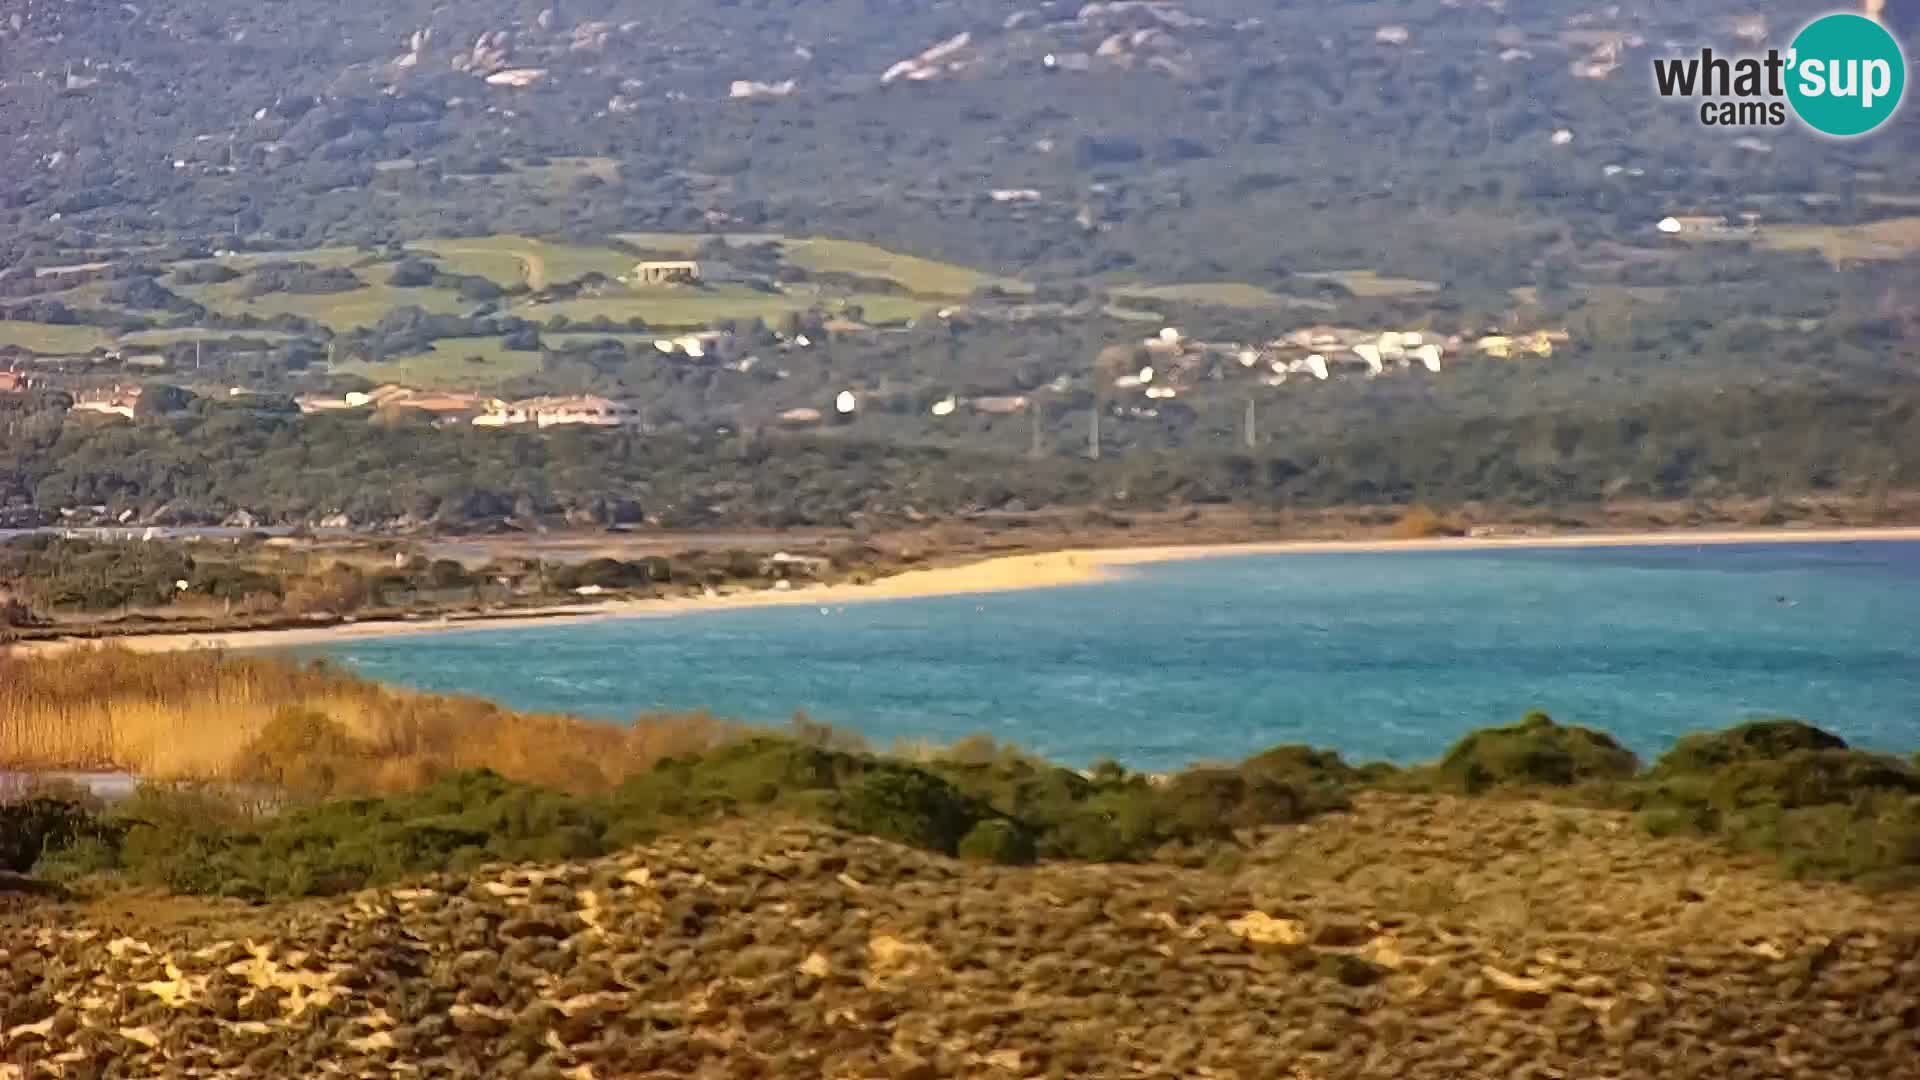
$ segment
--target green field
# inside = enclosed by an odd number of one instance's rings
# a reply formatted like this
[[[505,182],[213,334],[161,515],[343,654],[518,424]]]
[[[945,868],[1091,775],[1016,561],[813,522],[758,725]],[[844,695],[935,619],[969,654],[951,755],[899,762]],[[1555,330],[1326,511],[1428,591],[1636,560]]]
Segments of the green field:
[[[1569,285],[1570,291],[1584,301],[1584,307],[1590,311],[1608,307],[1624,310],[1636,305],[1657,305],[1670,301],[1675,290],[1669,287],[1657,286],[1625,286],[1610,284],[1582,283],[1575,282]],[[1508,290],[1518,303],[1531,306],[1538,305],[1541,300],[1538,288],[1533,286],[1520,286]]]
[[[452,273],[481,276],[507,287],[524,283],[537,291],[554,284],[574,281],[593,271],[614,279],[630,271],[636,260],[630,255],[610,248],[558,243],[526,237],[503,235],[421,241],[407,245],[409,250],[432,254],[443,270]]]
[[[651,252],[692,256],[703,244],[716,239],[739,245],[774,242],[785,244],[786,238],[780,234],[764,233],[691,233],[632,232],[615,234],[613,238]]]
[[[1381,275],[1372,270],[1348,270],[1298,274],[1303,278],[1332,281],[1341,285],[1356,297],[1369,298],[1408,296],[1437,291],[1440,287],[1438,283],[1425,280]]]
[[[623,329],[604,331],[590,331],[542,332],[540,336],[543,344],[551,349],[562,349],[597,344],[604,341],[612,340],[624,345],[640,344],[649,345],[654,341],[656,336],[650,332],[637,334]]]
[[[270,293],[250,299],[241,295],[245,278],[217,285],[181,287],[176,290],[213,310],[230,315],[252,314],[262,317],[291,314],[311,319],[337,331],[372,325],[392,310],[413,305],[433,314],[460,314],[472,306],[452,290],[428,287],[418,288],[397,288],[383,284],[374,284],[346,292],[319,294]]]
[[[75,325],[57,325],[22,321],[0,320],[0,347],[17,346],[36,353],[53,354],[85,353],[95,348],[105,348],[111,344],[112,338],[108,332],[98,327]]]
[[[119,339],[120,344],[139,347],[161,347],[181,342],[201,340],[248,339],[277,342],[286,340],[292,336],[284,332],[269,330],[231,330],[192,327],[182,328],[138,331],[122,335]]]
[[[580,324],[604,316],[619,324],[637,316],[657,328],[700,328],[722,319],[747,319],[758,317],[771,322],[790,312],[805,310],[812,303],[809,297],[764,292],[737,286],[713,288],[636,290],[620,294],[517,307],[513,313],[529,320],[547,321],[558,314]]]
[[[438,340],[431,351],[369,364],[342,364],[336,370],[341,374],[359,375],[375,382],[390,382],[422,388],[443,389],[484,389],[512,378],[539,372],[542,353],[506,350],[498,337],[463,337]],[[481,363],[471,362],[477,356]]]
[[[923,296],[965,297],[981,286],[995,282],[990,276],[969,268],[895,252],[864,242],[812,237],[786,241],[785,250],[786,260],[792,265],[817,273],[842,273],[891,280],[910,292]]]
[[[543,304],[507,303],[509,313],[542,323],[559,315],[583,324],[603,316],[622,325],[635,316],[660,329],[702,328],[720,320],[761,318],[773,323],[789,313],[816,307],[838,316],[857,306],[864,323],[901,324],[996,279],[965,267],[897,253],[867,243],[818,237],[790,239],[762,234],[730,234],[731,242],[778,241],[792,264],[817,273],[837,273],[889,280],[911,295],[839,292],[802,283],[774,293],[731,283],[695,288],[612,288],[605,294]],[[220,257],[219,262],[241,270],[272,262],[297,262],[324,268],[355,268],[367,285],[347,292],[318,294],[277,292],[248,298],[246,277],[212,285],[172,285],[176,292],[222,315],[298,316],[340,332],[370,326],[394,310],[414,305],[432,314],[460,315],[474,307],[454,290],[433,287],[397,288],[385,283],[392,258],[376,250],[343,246]],[[637,258],[611,246],[572,244],[514,235],[419,240],[406,247],[446,272],[481,276],[504,286],[526,285],[537,290],[597,273],[613,279],[630,272]],[[110,334],[85,328],[15,330],[0,343],[33,341],[36,352],[67,352],[111,344]],[[127,344],[156,348],[182,341],[238,336],[282,337],[268,332],[178,328],[127,335]],[[620,240],[663,254],[693,254],[711,234],[621,234]],[[527,168],[601,176],[618,163],[582,157]],[[58,295],[75,307],[103,308],[105,283],[92,282]],[[437,358],[401,360],[413,371]]]
[[[1164,321],[1164,316],[1158,312],[1142,309],[1126,307],[1118,304],[1109,304],[1104,310],[1104,314],[1112,318],[1124,321],[1148,323],[1157,323]]]
[[[858,294],[842,297],[799,289],[774,294],[742,286],[716,287],[637,289],[600,296],[516,307],[513,313],[527,319],[545,322],[557,314],[575,322],[588,322],[603,316],[619,324],[637,316],[655,328],[691,329],[705,327],[719,320],[760,318],[772,325],[788,313],[802,311],[817,305],[830,314],[844,313],[849,306],[859,306],[863,319],[870,323],[901,323],[917,317],[933,305],[925,299],[884,294]]]
[[[1761,226],[1756,238],[1762,246],[1778,250],[1815,250],[1833,264],[1858,260],[1888,260],[1906,257],[1920,250],[1920,216],[1906,216],[1851,226],[1777,225]]]
[[[384,256],[376,250],[353,247],[326,247],[283,252],[254,252],[223,256],[213,260],[238,270],[269,263],[294,262],[306,263],[320,268],[349,267],[365,262],[382,260]],[[190,261],[179,265],[193,265]]]
[[[1288,306],[1326,308],[1334,306],[1324,301],[1282,295],[1260,287],[1244,283],[1226,282],[1150,286],[1138,285],[1117,287],[1109,291],[1115,298],[1131,302],[1147,302],[1160,301],[1252,309]]]
[[[997,284],[1012,291],[1026,291],[1024,283],[1002,279],[963,266],[900,253],[864,242],[821,237],[791,238],[773,234],[620,233],[616,238],[648,251],[692,255],[705,243],[718,238],[734,244],[778,242],[788,264],[815,273],[840,273],[893,281],[906,291],[925,297],[963,298],[985,284]]]

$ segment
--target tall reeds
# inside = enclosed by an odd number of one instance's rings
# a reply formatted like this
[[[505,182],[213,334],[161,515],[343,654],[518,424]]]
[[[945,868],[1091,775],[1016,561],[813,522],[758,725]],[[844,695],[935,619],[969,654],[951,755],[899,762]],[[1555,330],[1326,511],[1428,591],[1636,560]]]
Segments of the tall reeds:
[[[39,657],[0,657],[0,769],[27,771],[113,769],[156,780],[257,781],[262,765],[300,776],[299,762],[273,759],[322,752],[310,743],[262,736],[291,714],[323,718],[328,729],[345,735],[347,750],[358,766],[342,779],[344,788],[391,792],[417,786],[450,769],[486,767],[513,778],[582,793],[604,790],[666,756],[703,750],[729,737],[734,728],[703,713],[642,715],[629,727],[558,715],[518,713],[479,699],[397,691],[326,666],[201,651],[141,654],[111,645]]]

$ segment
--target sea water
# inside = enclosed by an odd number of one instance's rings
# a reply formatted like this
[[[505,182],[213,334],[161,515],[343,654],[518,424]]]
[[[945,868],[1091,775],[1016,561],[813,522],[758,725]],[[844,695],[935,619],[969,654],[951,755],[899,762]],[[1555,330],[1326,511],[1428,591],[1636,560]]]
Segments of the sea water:
[[[1862,542],[1224,556],[1128,568],[1120,580],[1017,592],[754,609],[341,642],[322,651],[367,676],[399,684],[481,695],[514,706],[625,721],[648,710],[701,708],[746,721],[782,723],[796,711],[861,732],[882,749],[898,737],[948,742],[980,731],[1073,765],[1110,757],[1142,770],[1235,759],[1282,742],[1334,748],[1356,761],[1433,759],[1466,730],[1515,721],[1530,710],[1607,730],[1646,756],[1659,753],[1681,734],[1770,714],[1805,718],[1868,748],[1920,750],[1920,542]]]

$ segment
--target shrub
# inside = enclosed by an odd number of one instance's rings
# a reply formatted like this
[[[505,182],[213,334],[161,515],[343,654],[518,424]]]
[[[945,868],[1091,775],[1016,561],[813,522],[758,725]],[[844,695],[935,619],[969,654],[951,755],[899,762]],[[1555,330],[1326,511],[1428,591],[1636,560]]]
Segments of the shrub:
[[[1589,781],[1623,780],[1633,777],[1639,768],[1636,756],[1604,733],[1581,727],[1559,725],[1544,713],[1531,713],[1518,725],[1474,731],[1455,744],[1439,764],[1437,778],[1442,786],[1474,794],[1495,786],[1522,785],[1568,786]]]
[[[1655,777],[1707,772],[1741,761],[1778,759],[1800,751],[1845,750],[1848,746],[1840,737],[1799,721],[1785,718],[1761,720],[1742,724],[1724,731],[1689,735],[1682,738],[1656,762],[1650,774]]]
[[[1896,758],[1852,750],[1802,750],[1781,758],[1742,761],[1722,768],[1713,776],[1707,792],[1712,806],[1723,811],[1762,806],[1785,809],[1851,803],[1868,793],[1920,794],[1920,774]]]
[[[1029,832],[1013,821],[1002,818],[991,818],[979,822],[959,841],[957,853],[962,858],[1004,865],[1024,865],[1033,862],[1037,856],[1036,844]]]
[[[1392,527],[1391,536],[1400,539],[1418,539],[1439,536],[1459,536],[1464,531],[1424,505],[1415,505],[1405,510]]]
[[[1267,776],[1247,776],[1233,769],[1193,768],[1175,775],[1159,793],[1169,838],[1188,840],[1228,838],[1232,829],[1261,825],[1295,823],[1304,817],[1304,800],[1292,786]]]
[[[986,809],[941,778],[915,767],[877,762],[875,768],[843,789],[834,818],[837,825],[919,847],[954,854],[961,839],[986,817]]]
[[[1163,807],[1155,792],[1144,784],[1096,789],[1041,835],[1039,849],[1041,856],[1093,861],[1130,861],[1150,854],[1167,838],[1162,816]]]
[[[1009,755],[996,748],[990,756],[960,762],[943,755],[926,767],[998,813],[1032,823],[1040,829],[1048,828],[1072,813],[1074,808],[1100,786],[1076,773],[1017,755]]]
[[[238,271],[217,262],[187,263],[174,268],[171,275],[176,285],[207,285],[218,284],[233,280],[241,276]]]
[[[1380,779],[1382,769],[1387,775],[1394,772],[1391,766],[1369,766],[1365,771],[1350,766],[1336,753],[1299,745],[1281,745],[1246,759],[1239,767],[1239,772],[1251,780],[1263,780],[1284,784],[1294,792],[1299,803],[1297,820],[1321,812],[1348,808],[1351,804],[1347,791],[1352,786]]]
[[[430,587],[438,589],[462,588],[471,586],[475,580],[462,564],[455,560],[447,559],[440,559],[432,562],[427,569],[427,581]]]
[[[182,892],[231,896],[250,900],[340,893],[432,870],[465,868],[486,861],[558,860],[588,857],[604,852],[608,821],[604,809],[592,802],[508,780],[484,769],[452,774],[416,794],[382,799],[344,799],[290,810],[259,823],[236,822],[233,810],[205,792],[167,793],[154,798],[160,813],[147,812],[130,828],[120,857],[131,876]]]
[[[432,285],[436,278],[436,270],[431,264],[419,259],[407,258],[395,264],[388,277],[388,285],[399,288],[412,288]]]
[[[0,871],[22,874],[32,870],[42,856],[82,840],[99,836],[103,829],[95,815],[79,802],[60,798],[34,797],[0,805]]]
[[[1657,835],[1689,831],[1713,836],[1737,850],[1770,854],[1792,876],[1850,880],[1875,889],[1920,884],[1920,771],[1899,758],[1850,749],[1841,738],[1796,720],[1757,721],[1718,732],[1687,736],[1662,758],[1634,792],[1643,826]]]
[[[268,785],[278,791],[303,795],[326,796],[344,792],[370,789],[377,764],[369,746],[352,738],[344,727],[318,711],[288,707],[279,711],[241,751],[233,774],[243,782]]]

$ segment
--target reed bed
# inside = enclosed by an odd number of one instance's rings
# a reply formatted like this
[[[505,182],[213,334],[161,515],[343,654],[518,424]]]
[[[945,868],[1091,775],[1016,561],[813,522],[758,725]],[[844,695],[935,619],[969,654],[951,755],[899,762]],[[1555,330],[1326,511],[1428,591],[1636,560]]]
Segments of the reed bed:
[[[250,782],[272,779],[333,793],[406,791],[450,770],[486,767],[511,778],[584,794],[604,791],[665,757],[708,749],[734,735],[735,727],[703,713],[642,715],[626,727],[561,715],[516,712],[477,698],[398,691],[327,666],[203,651],[139,654],[112,645],[39,657],[0,657],[0,770],[120,770],[148,780]]]

